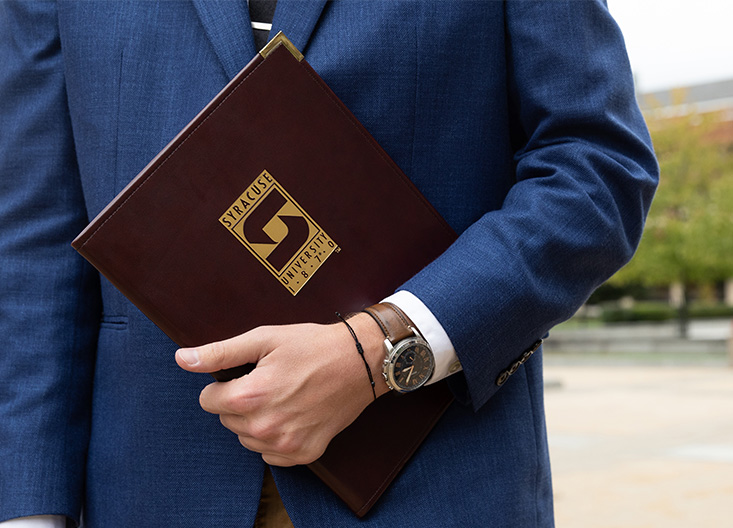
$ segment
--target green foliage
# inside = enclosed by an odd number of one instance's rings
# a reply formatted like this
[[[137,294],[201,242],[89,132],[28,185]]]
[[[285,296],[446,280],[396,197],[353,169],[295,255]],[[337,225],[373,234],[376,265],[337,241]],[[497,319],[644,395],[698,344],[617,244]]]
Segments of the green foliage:
[[[653,303],[638,303],[633,308],[607,307],[602,310],[601,320],[604,322],[621,322],[644,321],[664,321],[673,319],[677,317],[677,311],[672,307],[667,304]]]
[[[586,303],[592,305],[597,305],[606,303],[610,301],[615,301],[624,297],[630,297],[636,299],[644,299],[649,298],[649,293],[648,289],[638,283],[631,282],[627,284],[609,283],[607,282],[594,291]]]
[[[717,116],[692,114],[686,117],[649,122],[661,171],[660,185],[650,211],[642,241],[632,262],[613,277],[610,282],[618,286],[636,283],[646,285],[665,285],[675,282],[686,283],[708,283],[733,276],[733,150],[731,145],[713,139],[713,130],[721,125]]]
[[[678,317],[677,310],[665,303],[637,303],[631,308],[623,308],[615,306],[605,306],[601,314],[601,320],[606,323],[613,322],[622,322],[645,321],[651,322],[672,320]],[[697,304],[693,304],[690,308],[690,318],[729,318],[733,317],[733,307],[727,306],[720,304],[713,305]]]

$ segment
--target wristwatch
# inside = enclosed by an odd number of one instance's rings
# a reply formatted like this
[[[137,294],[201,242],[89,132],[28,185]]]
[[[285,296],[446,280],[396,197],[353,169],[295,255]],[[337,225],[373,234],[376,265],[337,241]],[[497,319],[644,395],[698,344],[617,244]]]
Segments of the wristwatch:
[[[386,353],[386,357],[383,363],[383,375],[389,389],[401,393],[411,392],[423,386],[431,377],[434,371],[435,365],[434,355],[429,345],[409,318],[396,306],[390,303],[379,303],[364,309],[378,323],[386,338],[384,342]]]

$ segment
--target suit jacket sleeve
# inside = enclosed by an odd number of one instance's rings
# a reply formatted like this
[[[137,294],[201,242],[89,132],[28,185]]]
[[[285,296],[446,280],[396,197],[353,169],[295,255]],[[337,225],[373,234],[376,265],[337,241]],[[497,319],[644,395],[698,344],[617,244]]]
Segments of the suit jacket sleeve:
[[[90,388],[99,312],[98,279],[68,245],[74,236],[86,225],[87,220],[79,181],[67,106],[61,49],[54,2],[0,2],[0,197],[0,520],[38,514],[65,515],[78,521],[83,490],[86,450],[90,424]]]
[[[403,286],[426,304],[447,331],[462,364],[472,405],[478,410],[499,388],[497,378],[534,342],[545,335],[552,326],[570,317],[595,289],[631,257],[640,238],[645,218],[658,180],[658,169],[647,131],[635,100],[633,82],[622,36],[603,2],[597,1],[507,2],[505,6],[506,50],[510,112],[513,116],[516,181],[499,210],[489,212],[465,231],[448,251]]]

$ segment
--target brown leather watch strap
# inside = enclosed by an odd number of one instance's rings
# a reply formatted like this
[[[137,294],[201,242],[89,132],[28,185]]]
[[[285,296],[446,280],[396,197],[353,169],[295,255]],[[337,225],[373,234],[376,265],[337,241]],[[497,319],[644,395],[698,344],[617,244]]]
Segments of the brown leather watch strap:
[[[403,311],[396,306],[390,303],[379,303],[366,308],[364,311],[373,317],[379,325],[387,339],[394,344],[413,335],[412,327],[414,326],[411,320],[405,315]]]

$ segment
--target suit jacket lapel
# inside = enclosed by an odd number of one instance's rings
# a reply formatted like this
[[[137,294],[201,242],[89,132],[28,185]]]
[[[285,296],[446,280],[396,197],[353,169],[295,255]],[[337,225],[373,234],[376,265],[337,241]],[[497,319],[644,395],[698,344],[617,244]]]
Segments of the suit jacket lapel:
[[[195,6],[207,35],[227,75],[231,79],[253,58],[256,52],[246,0],[219,1],[215,0],[192,0]],[[273,20],[273,26],[269,36],[273,37],[281,30],[299,50],[304,51],[327,0],[278,0]]]
[[[231,0],[227,1],[207,0],[193,0],[194,4],[207,35],[229,79],[233,78],[254,56],[256,52],[246,0]]]
[[[300,51],[304,53],[308,42],[327,0],[278,0],[274,17],[272,30],[269,37],[273,37],[281,30],[285,35]]]

